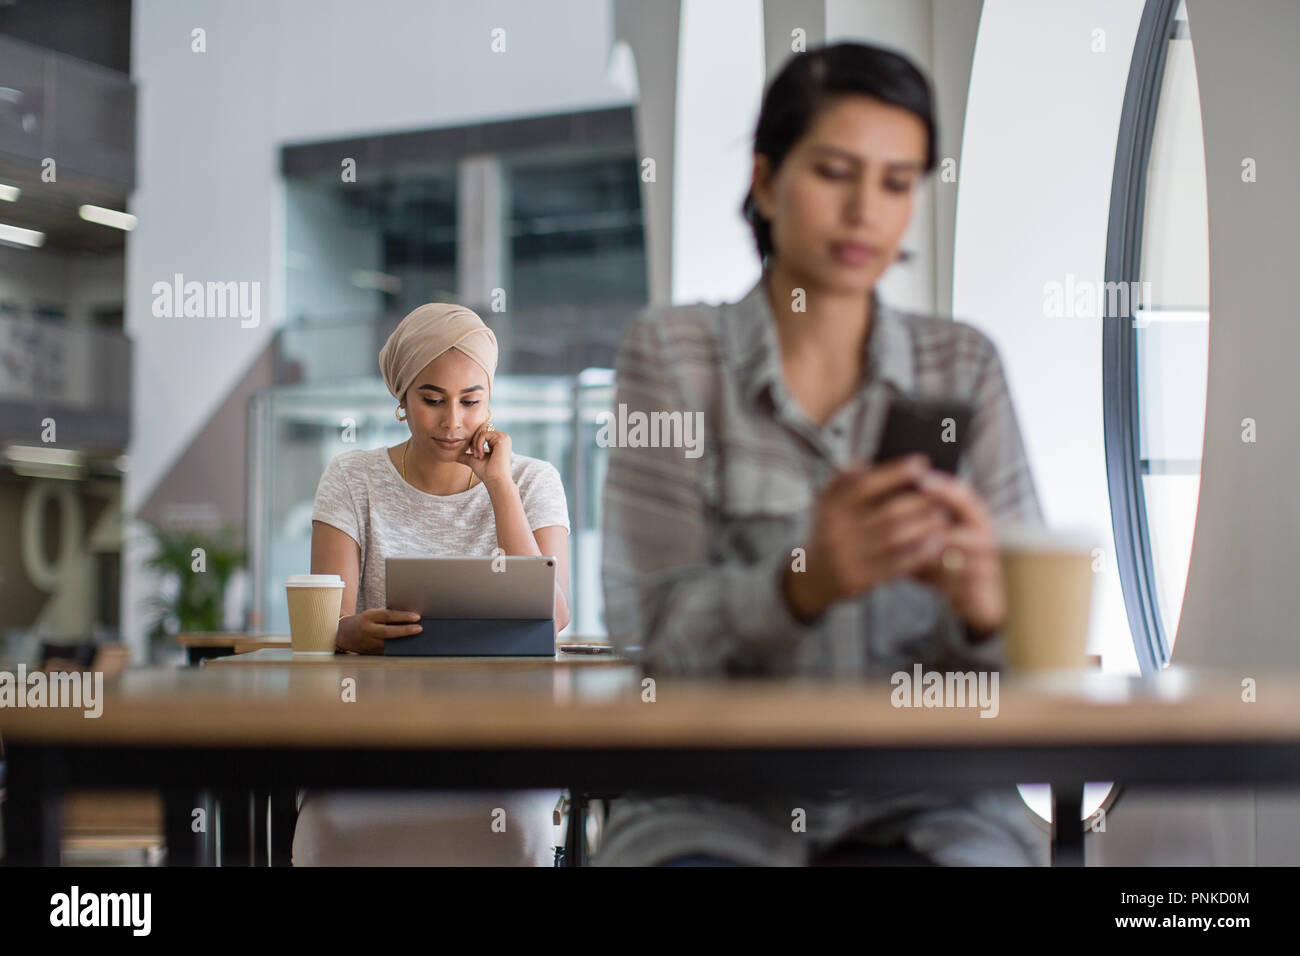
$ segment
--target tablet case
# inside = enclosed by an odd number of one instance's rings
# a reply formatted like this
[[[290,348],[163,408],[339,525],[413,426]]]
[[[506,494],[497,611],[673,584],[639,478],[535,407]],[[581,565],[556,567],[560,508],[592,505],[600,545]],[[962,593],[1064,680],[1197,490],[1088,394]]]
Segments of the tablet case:
[[[422,618],[419,622],[423,629],[420,633],[386,640],[384,644],[384,656],[525,656],[555,657],[555,633],[553,619],[438,619]]]
[[[391,607],[431,612],[420,619],[421,632],[384,641],[383,656],[460,657],[554,657],[556,652],[553,614],[555,559],[549,556],[505,556],[506,567],[522,567],[526,573],[512,593],[499,593],[501,577],[493,574],[488,581],[476,580],[475,570],[484,571],[494,557],[459,558],[440,556],[386,557],[387,580],[385,597]],[[450,583],[456,590],[445,600],[430,600],[435,591]],[[433,573],[438,587],[429,585]],[[484,612],[498,617],[481,617]]]

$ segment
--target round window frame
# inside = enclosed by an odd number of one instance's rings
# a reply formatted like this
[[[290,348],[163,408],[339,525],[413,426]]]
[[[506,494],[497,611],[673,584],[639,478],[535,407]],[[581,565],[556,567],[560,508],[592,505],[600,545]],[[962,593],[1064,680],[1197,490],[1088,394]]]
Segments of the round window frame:
[[[1138,663],[1142,674],[1155,673],[1169,664],[1172,646],[1161,617],[1141,466],[1137,337],[1132,312],[1135,305],[1125,296],[1115,297],[1118,314],[1108,314],[1109,296],[1102,296],[1102,331],[1104,444],[1117,570]],[[1178,0],[1147,0],[1137,31],[1120,121],[1111,191],[1105,263],[1105,287],[1137,288],[1140,271],[1148,167],[1169,41],[1179,35]]]

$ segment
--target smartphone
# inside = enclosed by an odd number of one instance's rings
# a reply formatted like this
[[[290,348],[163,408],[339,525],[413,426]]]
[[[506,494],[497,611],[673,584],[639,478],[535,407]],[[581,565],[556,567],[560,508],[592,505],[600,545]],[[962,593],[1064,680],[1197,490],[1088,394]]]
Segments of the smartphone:
[[[873,460],[878,464],[919,452],[927,455],[933,467],[953,474],[957,473],[966,433],[975,412],[971,403],[955,399],[937,398],[897,395],[891,400],[880,444]]]

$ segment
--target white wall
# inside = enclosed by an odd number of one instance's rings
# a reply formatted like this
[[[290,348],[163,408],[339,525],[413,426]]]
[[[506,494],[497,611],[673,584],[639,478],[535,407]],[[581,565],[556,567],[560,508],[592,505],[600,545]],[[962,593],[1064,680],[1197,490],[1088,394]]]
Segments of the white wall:
[[[380,132],[430,128],[626,104],[626,96],[604,78],[611,33],[610,0],[554,0],[549,3],[388,0],[359,4],[337,0],[228,0],[138,0],[133,11],[133,79],[139,86],[137,146],[139,184],[129,208],[141,221],[128,240],[126,323],[135,341],[132,442],[124,508],[137,509],[265,346],[284,313],[284,203],[277,153],[283,144]],[[263,319],[256,328],[241,328],[238,320],[153,318],[151,285],[178,272],[188,279],[261,282]],[[143,631],[137,605],[152,585],[141,577],[139,545],[124,558],[123,627],[133,637]],[[191,52],[191,30],[205,29],[207,52]],[[491,52],[492,29],[505,28],[505,53]]]
[[[1276,690],[1275,675],[1300,665],[1294,622],[1300,617],[1300,591],[1294,586],[1300,555],[1300,499],[1295,491],[1300,467],[1300,431],[1295,426],[1296,388],[1295,356],[1300,353],[1300,324],[1296,321],[1295,264],[1300,257],[1300,196],[1295,187],[1295,158],[1300,152],[1300,127],[1295,118],[1295,93],[1300,87],[1300,6],[1290,0],[1255,0],[1231,5],[1188,0],[1187,11],[1198,76],[1205,146],[1209,218],[1210,306],[1207,408],[1197,522],[1174,662],[1180,665],[1224,668],[1257,681],[1260,701]],[[1260,866],[1300,864],[1300,801],[1293,786],[1284,792],[1259,792],[1253,810],[1255,857]],[[1242,161],[1255,160],[1256,182],[1243,182]],[[1257,421],[1255,442],[1242,441],[1245,418]]]
[[[1197,523],[1175,662],[1193,665],[1231,667],[1251,676],[1300,665],[1300,648],[1293,635],[1300,612],[1300,590],[1294,585],[1300,562],[1300,500],[1295,492],[1300,466],[1300,431],[1294,422],[1297,399],[1295,360],[1300,351],[1300,322],[1296,322],[1295,263],[1300,255],[1300,196],[1295,187],[1295,157],[1300,151],[1300,126],[1295,119],[1294,96],[1300,85],[1300,4],[1275,0],[1253,0],[1226,10],[1222,5],[1188,0],[1188,17],[1199,81],[1209,201],[1210,318],[1207,411]],[[1257,181],[1243,183],[1242,162],[1249,157],[1257,164]],[[1256,421],[1256,441],[1243,442],[1243,419]]]
[[[748,224],[739,213],[752,173],[752,141],[765,81],[762,6],[759,0],[682,0],[677,72],[675,157],[673,203],[672,302],[710,301],[715,302],[738,298],[754,283],[761,269]]]
[[[1103,281],[1110,192],[1121,108],[1143,0],[1091,0],[1087,3],[1044,4],[1030,0],[985,0],[973,65],[959,172],[952,313],[989,333],[1002,354],[1045,517],[1053,525],[1086,529],[1108,553],[1105,570],[1096,577],[1089,650],[1103,655],[1105,669],[1138,672],[1116,568],[1104,452],[1100,320],[1093,318],[1046,318],[1043,310],[1045,282]],[[1095,29],[1105,30],[1105,52],[1092,52]]]

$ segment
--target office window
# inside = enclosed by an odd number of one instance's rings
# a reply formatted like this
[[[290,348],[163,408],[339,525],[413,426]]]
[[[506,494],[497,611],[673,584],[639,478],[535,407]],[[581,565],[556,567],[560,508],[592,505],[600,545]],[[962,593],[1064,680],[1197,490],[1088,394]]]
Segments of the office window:
[[[1190,556],[1198,495],[1205,415],[1208,344],[1208,213],[1200,107],[1192,44],[1183,2],[1150,0],[1143,17],[1121,123],[1107,260],[1107,280],[1125,284],[1131,290],[1129,304],[1107,314],[1104,336],[1107,463],[1121,583],[1139,662],[1146,673],[1167,665],[1177,631]]]
[[[1170,38],[1147,175],[1147,198],[1143,228],[1141,282],[1149,283],[1153,298],[1148,308],[1139,311],[1135,328],[1138,350],[1138,400],[1142,475],[1158,608],[1171,649],[1175,641],[1189,561],[1199,488],[1205,418],[1208,350],[1208,211],[1200,107],[1193,50],[1184,15]]]
[[[286,180],[286,312],[299,329],[366,325],[381,316],[400,316],[426,301],[456,301],[457,167],[453,162],[399,165],[368,172],[355,182],[343,182],[336,173],[292,177]]]
[[[1118,139],[1106,263],[1106,280],[1118,293],[1104,303],[1103,350],[1106,456],[1120,578],[1138,660],[1145,673],[1167,665],[1177,627],[1192,544],[1204,427],[1208,336],[1208,215],[1199,97],[1185,9],[1181,0],[1149,0],[1139,27]],[[1088,782],[1084,791],[1084,820],[1112,804],[1117,794],[1112,782]],[[1031,810],[1044,821],[1051,821],[1050,786],[1021,784],[1018,789]]]
[[[310,511],[316,485],[327,462],[342,451],[396,444],[408,436],[378,375],[377,353],[401,317],[424,301],[458,302],[476,310],[497,335],[500,351],[493,405],[494,423],[510,433],[516,453],[544,459],[559,469],[570,507],[571,635],[601,636],[604,630],[599,568],[601,546],[599,500],[608,451],[595,442],[600,413],[613,403],[612,365],[626,320],[645,306],[648,289],[639,177],[630,108],[620,108],[455,128],[384,135],[337,143],[295,145],[284,149],[286,321],[274,340],[275,384],[251,405],[250,512],[255,610],[271,629],[286,627],[281,585],[288,568],[304,568],[310,560]],[[340,175],[339,155],[359,157],[355,180]],[[498,287],[506,294],[500,312],[482,290]],[[477,297],[462,292],[461,285],[481,290]]]
[[[577,305],[623,305],[633,309],[646,301],[647,291],[642,216],[635,152],[630,148],[537,157],[521,156],[507,160],[505,176],[509,198],[508,235],[510,286],[515,307],[527,308],[562,302]]]

